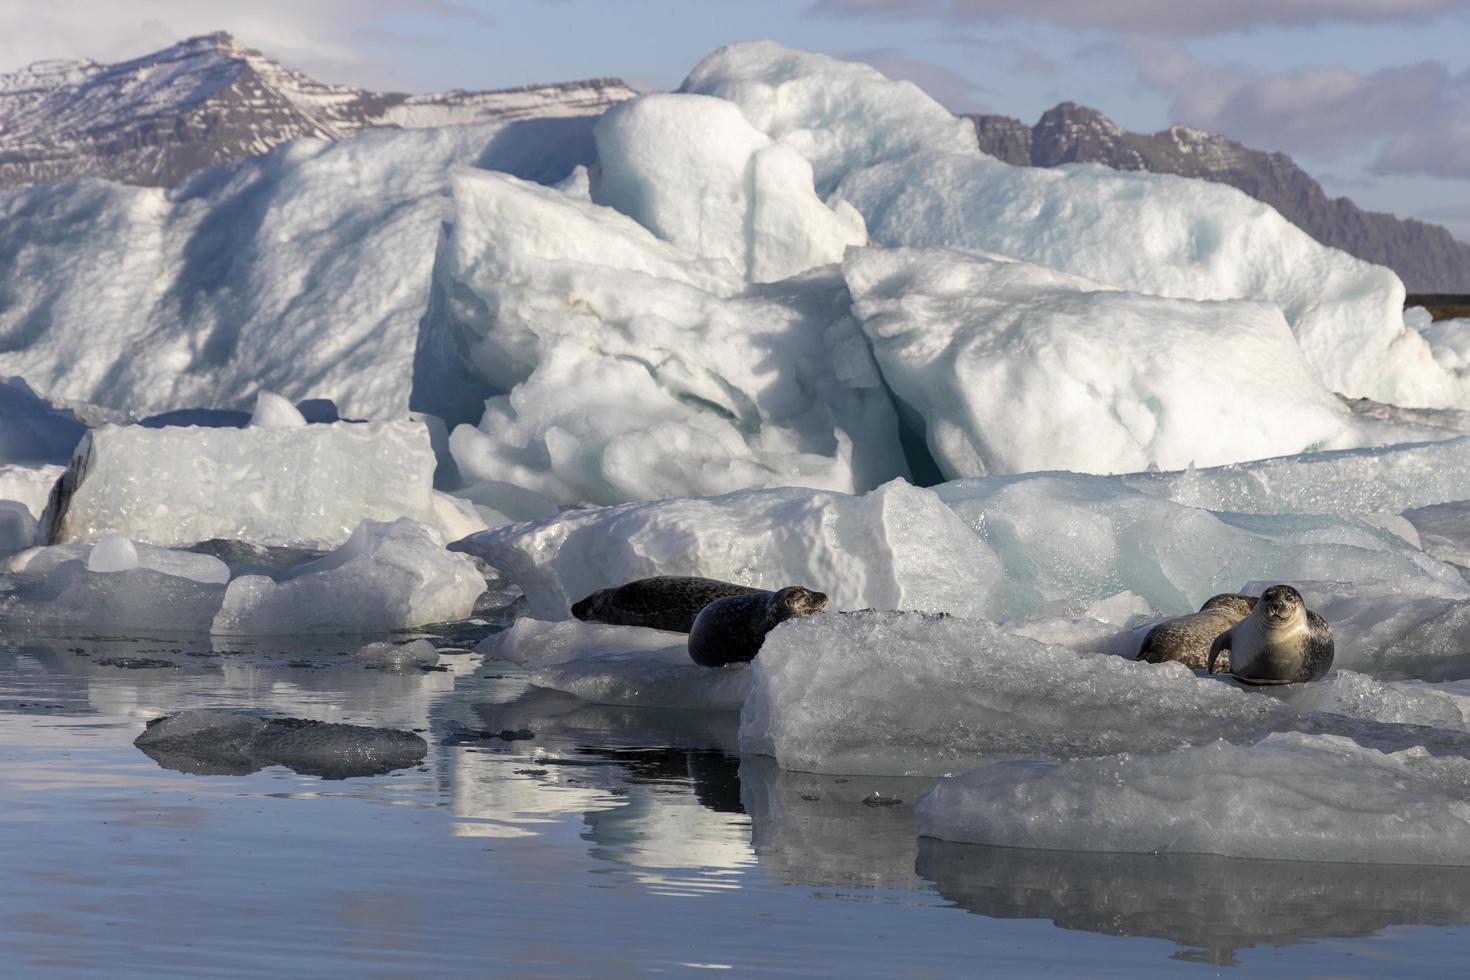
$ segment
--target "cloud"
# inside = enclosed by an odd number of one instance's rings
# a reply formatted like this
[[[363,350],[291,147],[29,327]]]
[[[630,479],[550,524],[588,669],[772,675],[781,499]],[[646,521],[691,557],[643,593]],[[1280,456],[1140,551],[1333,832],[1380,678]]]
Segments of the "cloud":
[[[1470,0],[818,0],[807,9],[815,13],[840,16],[930,16],[956,20],[1008,17],[1045,20],[1078,29],[1099,29],[1135,34],[1194,36],[1242,30],[1258,25],[1307,26],[1329,22],[1376,23],[1396,20],[1423,19],[1450,12],[1470,10]]]
[[[385,83],[393,77],[364,52],[364,48],[391,43],[413,43],[403,31],[384,30],[382,24],[395,18],[484,23],[484,16],[453,0],[253,0],[248,5],[226,0],[131,0],[127,3],[37,3],[32,0],[0,0],[0,71],[18,69],[36,60],[86,57],[106,63],[141,56],[187,37],[227,29],[243,44],[261,49],[270,57],[326,80],[371,85]]]
[[[1456,75],[1443,62],[1429,61],[1361,73],[1339,66],[1299,72],[1251,75],[1235,67],[1203,64],[1174,42],[1160,39],[1134,39],[1091,46],[1088,53],[1126,54],[1132,61],[1140,81],[1172,97],[1171,121],[1221,134],[1257,149],[1331,156],[1349,150],[1377,150],[1370,171],[1382,175],[1426,175],[1470,179],[1470,70]]]
[[[877,48],[843,53],[837,56],[846,60],[859,61],[870,65],[891,78],[913,82],[952,112],[984,112],[988,109],[978,97],[987,90],[959,73],[942,65],[910,57],[895,48]]]

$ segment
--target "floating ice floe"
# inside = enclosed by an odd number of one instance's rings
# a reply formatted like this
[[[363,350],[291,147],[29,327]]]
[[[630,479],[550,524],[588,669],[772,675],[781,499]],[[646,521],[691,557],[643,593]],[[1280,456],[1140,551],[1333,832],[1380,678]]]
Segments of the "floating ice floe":
[[[699,666],[689,658],[686,635],[644,628],[569,621],[551,622],[522,618],[507,630],[489,637],[475,649],[486,657],[516,663],[528,668],[534,685],[560,691],[600,704],[689,709],[701,711],[739,711],[750,689],[750,670],[744,665],[715,669]]]
[[[1003,563],[1006,599],[996,619],[1081,613],[1081,607],[1125,590],[1133,592],[1167,615],[1195,611],[1210,595],[1237,591],[1248,581],[1291,582],[1322,580],[1391,582],[1409,593],[1470,596],[1458,570],[1429,556],[1398,535],[1371,523],[1345,516],[1230,514],[1189,507],[1142,493],[1113,478],[1054,473],[954,481],[933,489],[964,520]]]
[[[364,520],[341,547],[313,562],[297,567],[279,581],[265,575],[249,575],[232,579],[210,628],[215,634],[340,633],[368,633],[468,618],[486,583],[469,557],[446,551],[441,533],[404,518],[388,524]]]
[[[450,436],[450,450],[465,482],[512,484],[558,504],[596,504],[794,484],[846,491],[865,490],[906,471],[894,411],[848,303],[842,278],[831,268],[773,285],[749,286],[724,258],[702,259],[680,252],[622,213],[502,175],[462,172],[454,180],[456,219],[441,261],[448,317],[470,358],[495,391],[477,428],[461,424]]]
[[[1312,376],[1279,309],[1265,303],[1207,302],[1142,295],[1005,257],[942,250],[865,248],[849,251],[842,270],[881,370],[900,404],[918,416],[930,450],[946,478],[1059,469],[1093,473],[1132,473],[1158,467],[1206,466],[1314,450],[1449,436],[1439,431],[1359,418]]]
[[[427,743],[417,734],[391,729],[290,718],[276,718],[219,710],[192,710],[153,719],[133,743],[162,767],[196,774],[245,775],[269,766],[284,766],[302,774],[334,778],[375,775],[419,764],[427,753]]]
[[[431,642],[422,638],[405,643],[396,643],[389,641],[380,641],[367,644],[353,653],[353,660],[368,667],[383,670],[415,670],[421,667],[432,667],[439,663],[439,654]]]
[[[799,584],[827,593],[832,608],[901,608],[979,616],[998,612],[1003,571],[997,558],[934,493],[897,480],[861,497],[791,488],[736,493],[714,498],[686,498],[568,512],[551,519],[493,529],[455,544],[499,569],[527,594],[530,615],[549,620],[570,618],[570,605],[596,589],[654,575],[699,575],[770,590]]]
[[[327,548],[339,546],[362,520],[390,521],[404,516],[426,524],[435,522],[432,483],[435,460],[424,424],[405,420],[372,423],[233,428],[104,426],[87,433],[47,515],[46,530],[50,543],[90,542],[109,532],[165,546],[188,545],[214,538],[236,538],[257,544]]]
[[[1210,853],[1241,857],[1318,861],[1453,865],[1470,864],[1470,759],[1431,756],[1421,747],[1386,753],[1337,737],[1283,732],[1247,746],[1222,741],[1155,755],[1127,754],[1048,765],[998,763],[941,783],[919,805],[919,833],[944,840],[1027,848],[1162,853]]]

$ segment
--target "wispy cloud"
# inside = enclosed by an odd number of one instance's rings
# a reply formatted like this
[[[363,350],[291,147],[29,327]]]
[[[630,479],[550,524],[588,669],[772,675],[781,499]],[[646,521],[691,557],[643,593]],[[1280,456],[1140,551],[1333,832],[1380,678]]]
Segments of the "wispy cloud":
[[[980,97],[987,90],[959,72],[939,64],[909,56],[896,48],[886,47],[847,52],[839,55],[842,59],[863,62],[872,66],[891,78],[913,82],[952,112],[987,112],[987,107]]]
[[[1262,25],[1311,25],[1329,22],[1372,23],[1426,18],[1458,10],[1470,10],[1470,0],[817,0],[808,9],[815,13],[838,16],[927,16],[958,20],[1010,17],[1045,20],[1073,28],[1106,30],[1134,34],[1193,36],[1231,32]]]

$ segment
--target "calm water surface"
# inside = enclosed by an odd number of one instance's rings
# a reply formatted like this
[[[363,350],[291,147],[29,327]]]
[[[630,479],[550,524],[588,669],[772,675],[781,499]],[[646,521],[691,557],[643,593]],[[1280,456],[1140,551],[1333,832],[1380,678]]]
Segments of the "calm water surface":
[[[291,976],[459,976],[741,972],[817,976],[1055,975],[1398,976],[1459,974],[1470,946],[1470,869],[1433,869],[1038,852],[917,841],[913,805],[928,781],[787,773],[736,750],[737,717],[595,706],[530,686],[518,667],[447,654],[448,671],[395,674],[362,668],[345,656],[361,641],[212,648],[208,639],[13,638],[0,652],[0,974],[22,976],[249,976],[271,971]],[[255,709],[278,715],[420,730],[431,746],[423,766],[380,776],[326,780],[274,767],[247,775],[201,775],[169,770],[131,744],[154,714],[204,707]],[[466,738],[464,734],[530,729],[531,739]],[[894,807],[864,805],[874,792],[903,800]],[[174,666],[117,666],[132,657]]]

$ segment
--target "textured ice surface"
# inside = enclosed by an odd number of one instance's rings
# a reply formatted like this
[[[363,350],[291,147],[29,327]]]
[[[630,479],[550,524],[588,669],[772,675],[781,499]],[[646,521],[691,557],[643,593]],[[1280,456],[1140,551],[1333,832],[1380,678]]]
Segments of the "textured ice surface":
[[[388,524],[364,520],[341,547],[317,560],[292,570],[291,576],[279,582],[262,575],[242,576],[231,581],[211,628],[217,634],[369,633],[467,618],[486,583],[468,556],[445,551],[443,537],[438,531],[403,518]]]
[[[1460,573],[1380,527],[1348,517],[1297,515],[1272,516],[1219,513],[1181,505],[1131,489],[1118,479],[1065,474],[1038,474],[954,481],[934,490],[1004,562],[1006,599],[1003,619],[1043,614],[1077,615],[1082,606],[1126,590],[1135,593],[1168,615],[1194,611],[1213,594],[1237,591],[1247,581],[1295,582],[1330,579],[1342,581],[1383,580],[1420,593],[1466,595]]]
[[[848,204],[829,209],[814,193],[811,164],[787,143],[776,143],[751,125],[729,101],[704,96],[659,93],[632,99],[606,112],[594,127],[599,167],[590,184],[591,199],[630,216],[661,238],[690,254],[725,261],[749,280],[766,282],[783,279],[816,266],[840,261],[846,244],[864,244],[867,235],[861,218]]]
[[[894,411],[849,307],[842,278],[832,268],[779,284],[747,287],[728,261],[689,257],[619,212],[506,176],[465,172],[454,178],[456,219],[441,260],[450,322],[494,393],[477,428],[462,424],[451,434],[450,449],[464,481],[515,485],[561,505],[600,504],[789,484],[863,491],[905,470]]]
[[[427,743],[416,734],[391,729],[290,718],[270,718],[220,710],[192,710],[151,720],[133,743],[162,767],[190,773],[241,775],[279,764],[302,774],[336,778],[382,774],[418,764],[427,752]]]
[[[0,500],[8,500],[22,504],[36,520],[43,514],[53,486],[65,471],[65,466],[53,464],[28,465],[14,464],[0,464]]]
[[[753,665],[754,684],[742,714],[741,749],[774,756],[783,768],[813,771],[917,775],[961,772],[988,756],[1061,758],[1126,751],[1159,751],[1222,737],[1243,738],[1294,722],[1297,713],[1281,702],[1251,695],[1219,680],[1197,677],[1180,664],[1150,665],[1048,645],[986,621],[898,613],[866,612],[809,617],[784,623],[770,633]]]
[[[1470,501],[1457,501],[1414,508],[1404,512],[1403,517],[1408,520],[1419,536],[1422,548],[1437,558],[1464,568],[1470,567]]]
[[[708,499],[685,498],[566,513],[548,520],[491,529],[456,545],[483,558],[527,593],[530,615],[549,620],[570,618],[570,604],[597,589],[655,575],[698,575],[769,590],[797,584],[827,593],[831,609],[894,608],[979,615],[999,613],[1002,568],[996,558],[933,493],[897,480],[859,497],[791,488],[737,493]]]
[[[378,669],[404,671],[438,664],[440,654],[429,640],[420,639],[404,643],[396,643],[389,641],[381,641],[367,644],[353,653],[352,658],[365,666]]]
[[[640,627],[606,625],[570,620],[551,622],[522,617],[508,630],[490,636],[475,649],[487,658],[504,660],[522,665],[530,671],[532,684],[561,691],[595,703],[636,706],[738,711],[750,690],[750,671],[743,665],[714,669],[698,666],[689,659],[686,635]]]
[[[929,249],[852,249],[842,265],[856,313],[875,349],[876,360],[898,400],[921,418],[930,451],[947,478],[1059,469],[1095,473],[1130,473],[1160,467],[1211,466],[1248,459],[1432,436],[1434,431],[1358,418],[1312,376],[1279,309],[1265,303],[1201,302],[1123,292],[1097,282],[1002,257]]]
[[[1420,747],[1386,754],[1331,735],[1274,734],[1249,747],[1220,742],[1156,755],[1121,755],[1049,765],[998,764],[941,783],[919,805],[919,832],[946,840],[1028,848],[1166,853],[1214,853],[1232,856],[1299,860],[1412,864],[1470,864],[1470,759],[1430,756]]]
[[[963,153],[974,151],[977,145],[973,123],[946,110],[911,82],[894,82],[866,64],[841,61],[826,55],[791,49],[767,40],[724,46],[700,62],[684,81],[680,91],[718,97],[735,103],[756,128],[798,150],[812,163],[819,192],[826,196],[850,170],[906,157],[922,149]]]
[[[433,522],[431,487],[435,461],[424,424],[407,420],[362,424],[342,423],[284,428],[249,427],[244,429],[103,427],[91,431],[78,450],[66,479],[73,487],[61,510],[48,514],[52,542],[93,541],[109,531],[161,545],[187,545],[213,538],[238,538],[258,544],[331,547],[341,544],[360,521],[405,518]]]
[[[452,414],[441,402],[477,402],[470,378],[427,322],[437,239],[452,214],[446,191],[448,173],[462,163],[500,169],[539,179],[556,179],[591,156],[590,118],[374,132],[340,143],[298,139],[261,156],[211,169],[168,191],[92,180],[20,190],[0,200],[0,280],[6,281],[7,323],[16,324],[0,357],[0,373],[22,375],[44,392],[144,413],[187,407],[250,409],[261,386],[295,400],[310,396],[332,397],[349,418],[401,417],[411,406]]]
[[[11,628],[70,629],[98,628],[141,631],[145,634],[207,631],[224,595],[226,587],[219,581],[199,581],[140,564],[122,571],[91,571],[83,558],[44,554],[58,549],[43,549],[43,557],[18,574],[0,576],[0,622]],[[207,556],[188,555],[202,560]]]
[[[262,390],[257,395],[255,407],[248,424],[252,426],[274,428],[289,428],[307,425],[306,419],[299,409],[288,400],[272,392]]]
[[[1263,514],[1395,514],[1408,509],[1465,499],[1470,493],[1470,438],[1460,437],[1426,444],[1404,444],[1378,448],[1309,453],[1210,468],[1167,473],[1138,473],[1121,478],[1126,484],[1148,494],[1211,510]]]
[[[954,246],[999,253],[1144,293],[1201,300],[1260,299],[1280,305],[1302,346],[1306,361],[1330,389],[1400,405],[1470,405],[1470,378],[1437,362],[1423,338],[1403,323],[1403,285],[1393,273],[1319,244],[1269,207],[1230,187],[1196,180],[1093,166],[1035,168],[1010,166],[980,152],[967,121],[957,119],[909,83],[888,81],[869,67],[758,42],[724,47],[694,69],[682,89],[734,100],[755,127],[792,145],[813,162],[819,191],[850,201],[865,216],[871,240],[883,246]]]

